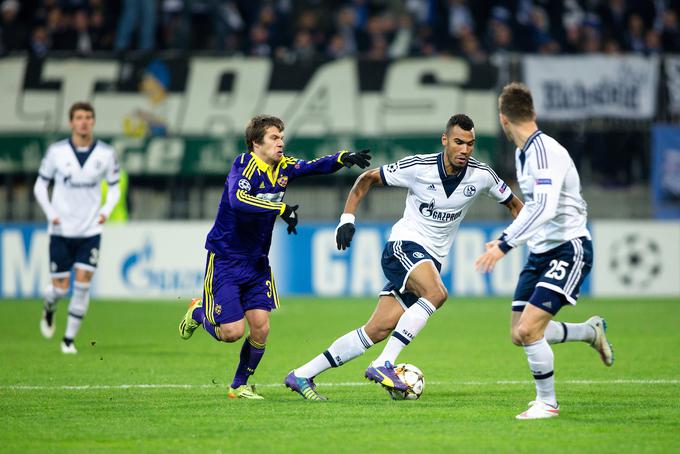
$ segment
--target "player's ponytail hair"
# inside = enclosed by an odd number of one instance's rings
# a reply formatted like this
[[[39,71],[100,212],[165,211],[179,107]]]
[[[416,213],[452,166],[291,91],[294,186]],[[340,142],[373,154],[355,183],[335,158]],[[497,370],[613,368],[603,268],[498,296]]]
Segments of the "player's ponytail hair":
[[[79,101],[81,102],[76,102],[72,104],[69,110],[69,120],[73,120],[73,115],[74,117],[75,112],[80,110],[87,111],[92,113],[93,119],[95,116],[95,112],[93,107],[90,103]]]
[[[254,143],[260,144],[263,141],[265,133],[268,128],[273,126],[277,128],[282,132],[284,129],[284,124],[282,120],[277,117],[269,115],[259,115],[252,118],[247,125],[245,133],[245,139],[248,151],[254,151]]]
[[[503,89],[499,97],[499,110],[511,123],[520,123],[535,120],[535,114],[531,92],[526,85],[517,82],[513,82],[506,85]]]

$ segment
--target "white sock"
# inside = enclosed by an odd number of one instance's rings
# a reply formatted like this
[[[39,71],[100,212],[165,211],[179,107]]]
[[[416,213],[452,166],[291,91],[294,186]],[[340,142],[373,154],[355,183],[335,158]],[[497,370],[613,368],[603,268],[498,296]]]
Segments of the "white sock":
[[[431,315],[437,310],[427,299],[421,297],[410,307],[403,313],[398,322],[383,351],[373,363],[375,367],[383,366],[387,360],[394,365],[401,350],[412,341],[422,329]]]
[[[69,305],[66,331],[64,337],[66,339],[73,340],[78,333],[82,320],[87,312],[89,304],[89,292],[90,284],[75,281],[73,288],[73,293]]]
[[[373,343],[366,333],[364,327],[352,331],[335,340],[327,350],[293,372],[296,376],[304,378],[311,378],[332,367],[337,367],[363,354]]]
[[[556,406],[557,404],[554,385],[554,356],[552,350],[545,337],[534,343],[524,346],[530,369],[534,377],[537,392],[536,399],[551,405]]]
[[[50,311],[54,311],[59,300],[67,294],[68,290],[53,286],[54,285],[50,283],[45,287],[44,292],[45,308]]]
[[[578,341],[592,342],[594,340],[595,332],[593,328],[586,323],[567,323],[556,321],[550,321],[545,331],[545,337],[549,344],[553,344],[565,342]]]

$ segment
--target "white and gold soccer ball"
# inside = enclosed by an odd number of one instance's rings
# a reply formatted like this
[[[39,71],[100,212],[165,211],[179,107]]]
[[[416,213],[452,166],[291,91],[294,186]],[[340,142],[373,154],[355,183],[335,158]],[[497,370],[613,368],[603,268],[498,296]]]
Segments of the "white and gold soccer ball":
[[[425,384],[424,376],[421,370],[417,367],[411,364],[405,363],[400,363],[395,366],[395,372],[400,379],[410,387],[407,391],[388,389],[388,393],[393,400],[414,400],[420,398],[424,390]]]

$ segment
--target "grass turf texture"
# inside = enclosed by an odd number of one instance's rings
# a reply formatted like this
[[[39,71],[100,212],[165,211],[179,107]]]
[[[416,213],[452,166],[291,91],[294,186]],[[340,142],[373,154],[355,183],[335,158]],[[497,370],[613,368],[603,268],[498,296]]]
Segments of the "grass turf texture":
[[[81,452],[85,451],[204,452],[384,452],[395,449],[423,452],[502,452],[546,450],[553,452],[671,452],[680,448],[680,332],[680,300],[674,299],[582,300],[577,307],[564,309],[558,319],[579,322],[596,313],[606,317],[617,360],[612,368],[603,367],[595,351],[583,343],[555,345],[556,386],[562,412],[559,418],[542,421],[516,421],[514,417],[535,394],[524,352],[508,342],[509,306],[508,300],[453,298],[434,316],[416,340],[405,349],[398,361],[414,363],[424,371],[427,389],[419,401],[391,401],[385,391],[363,379],[364,368],[380,351],[382,343],[359,359],[317,377],[317,384],[329,402],[307,402],[281,385],[286,373],[326,349],[334,339],[365,322],[375,306],[372,299],[285,298],[281,309],[273,313],[267,351],[251,383],[257,383],[265,401],[229,400],[225,394],[238,360],[241,342],[229,345],[217,343],[200,328],[189,342],[179,339],[177,325],[187,303],[93,301],[77,342],[78,356],[62,356],[58,346],[65,324],[67,301],[61,301],[57,316],[57,332],[53,340],[43,340],[37,327],[42,307],[38,301],[0,301],[0,452]]]

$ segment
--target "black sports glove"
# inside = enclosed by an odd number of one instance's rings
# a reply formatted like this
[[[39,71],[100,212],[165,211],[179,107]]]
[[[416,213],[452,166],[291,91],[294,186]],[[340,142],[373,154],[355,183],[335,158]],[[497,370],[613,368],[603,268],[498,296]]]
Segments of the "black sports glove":
[[[356,165],[363,169],[369,166],[371,157],[370,153],[370,149],[363,149],[362,151],[356,152],[345,153],[341,158],[342,164],[349,168]]]
[[[281,213],[281,218],[288,224],[287,231],[289,235],[292,233],[297,235],[296,226],[299,220],[298,214],[296,212],[297,208],[298,210],[298,205],[290,206],[291,205],[286,205],[282,214]]]
[[[344,250],[349,248],[355,231],[354,220],[354,216],[351,214],[343,214],[341,217],[340,222],[336,230],[336,244],[338,250]]]

